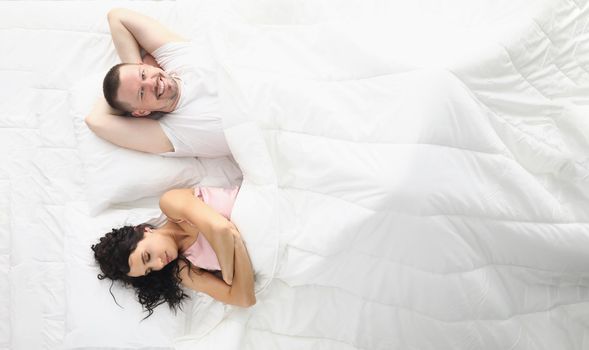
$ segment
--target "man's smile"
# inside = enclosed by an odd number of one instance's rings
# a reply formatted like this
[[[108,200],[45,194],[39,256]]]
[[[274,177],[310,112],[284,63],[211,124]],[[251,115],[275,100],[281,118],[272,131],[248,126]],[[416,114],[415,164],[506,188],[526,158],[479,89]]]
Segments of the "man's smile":
[[[157,84],[157,91],[156,95],[158,99],[164,94],[165,88],[165,83],[161,75],[158,79]]]

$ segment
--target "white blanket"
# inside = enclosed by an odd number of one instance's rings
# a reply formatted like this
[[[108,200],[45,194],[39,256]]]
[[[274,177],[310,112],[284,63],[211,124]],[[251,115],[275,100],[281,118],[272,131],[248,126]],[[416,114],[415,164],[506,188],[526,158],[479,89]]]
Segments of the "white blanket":
[[[208,338],[182,339],[179,348],[217,343],[223,329],[232,329],[239,338],[223,344],[234,349],[529,349],[584,349],[589,326],[589,120],[585,114],[588,57],[582,48],[589,8],[567,0],[501,23],[502,29],[509,23],[511,36],[486,28],[473,37],[447,38],[432,45],[453,47],[468,46],[454,53],[443,53],[443,61],[428,65],[423,52],[413,52],[420,64],[392,60],[390,48],[362,46],[355,38],[374,38],[395,27],[374,14],[373,22],[323,22],[299,27],[270,25],[226,19],[219,24],[216,42],[224,63],[224,103],[229,144],[244,174],[244,182],[232,216],[246,240],[258,278],[258,303],[245,318],[241,313],[228,317]]]

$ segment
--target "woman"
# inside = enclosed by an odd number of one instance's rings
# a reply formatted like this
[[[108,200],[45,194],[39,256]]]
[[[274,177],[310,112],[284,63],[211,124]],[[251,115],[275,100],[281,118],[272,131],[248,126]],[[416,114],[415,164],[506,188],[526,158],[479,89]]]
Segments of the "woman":
[[[182,291],[181,286],[205,293],[224,303],[245,307],[255,304],[254,279],[252,267],[246,248],[236,227],[229,219],[238,188],[225,189],[201,187],[193,189],[175,189],[167,192],[160,198],[160,208],[169,220],[162,226],[157,228],[147,224],[128,226],[113,230],[101,238],[99,242],[91,247],[102,272],[97,278],[101,279],[108,278],[114,281],[118,280],[135,288],[139,301],[151,315],[155,307],[165,302],[175,311],[187,295]]]

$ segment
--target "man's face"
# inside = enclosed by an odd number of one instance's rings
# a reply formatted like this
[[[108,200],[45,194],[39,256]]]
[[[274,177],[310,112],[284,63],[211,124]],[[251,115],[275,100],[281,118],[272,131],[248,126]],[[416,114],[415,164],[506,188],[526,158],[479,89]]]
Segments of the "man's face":
[[[137,65],[125,65],[120,68],[120,85],[117,94],[118,100],[131,107],[133,116],[139,117],[146,116],[155,111],[169,112],[173,111],[179,98],[177,82],[163,70],[146,64],[139,64]]]

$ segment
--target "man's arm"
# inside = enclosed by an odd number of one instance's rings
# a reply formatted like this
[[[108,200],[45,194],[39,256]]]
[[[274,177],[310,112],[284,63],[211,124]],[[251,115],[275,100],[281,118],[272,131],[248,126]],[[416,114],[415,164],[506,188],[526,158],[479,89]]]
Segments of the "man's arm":
[[[118,146],[149,153],[159,153],[170,152],[175,149],[157,121],[146,118],[138,118],[124,117],[122,112],[113,110],[105,101],[104,97],[100,97],[91,112],[85,119],[87,125],[98,136]],[[144,63],[154,65],[158,64],[150,54],[165,43],[175,41],[184,41],[185,39],[168,29],[156,20],[133,11],[125,9],[113,9],[108,14],[108,19],[113,41],[118,54],[123,63]],[[140,52],[142,46],[149,53],[142,58]]]
[[[160,66],[152,55],[148,53],[146,53],[143,57],[142,59],[144,64],[150,65],[161,69],[161,66]]]
[[[140,49],[143,48],[150,54],[163,45],[170,42],[187,40],[170,30],[154,19],[128,9],[118,8],[111,10],[108,14],[108,20],[114,45],[122,62],[127,63],[141,63]]]
[[[86,118],[85,121],[89,128],[98,136],[116,145],[126,148],[149,153],[162,153],[175,151],[173,146],[157,121],[147,118],[139,118],[125,117],[121,116],[119,112],[111,108],[106,101],[101,95],[90,113]]]

